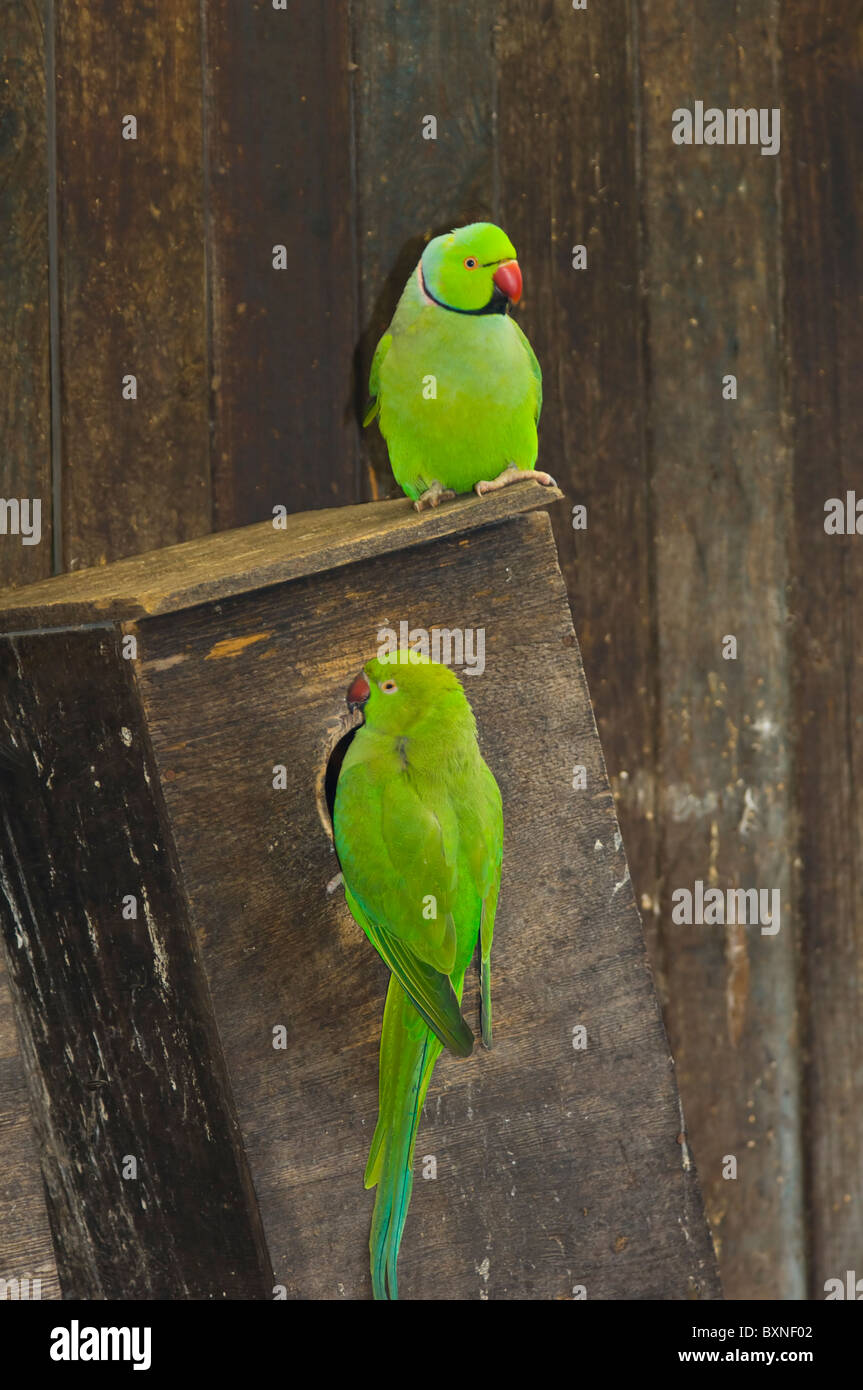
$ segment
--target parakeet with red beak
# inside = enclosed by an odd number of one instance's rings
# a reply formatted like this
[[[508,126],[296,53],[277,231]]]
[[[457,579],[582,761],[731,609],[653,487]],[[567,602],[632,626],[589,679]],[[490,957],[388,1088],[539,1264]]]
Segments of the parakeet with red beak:
[[[374,398],[363,422],[366,426],[377,416],[397,482],[419,510],[473,489],[481,495],[531,475],[544,484],[553,484],[551,476],[535,469],[538,450],[537,428],[542,402],[542,372],[527,338],[508,312],[522,295],[522,278],[514,247],[502,229],[490,223],[473,223],[431,240],[406,285],[389,328],[377,346],[370,372],[370,393]]]
[[[490,952],[501,873],[503,823],[500,790],[479,749],[473,713],[458,678],[446,667],[405,652],[369,662],[348,690],[348,706],[363,709],[364,721],[352,739],[339,772],[333,807],[334,838],[350,911],[391,971],[380,1048],[379,1114],[365,1173],[365,1187],[377,1186],[370,1238],[371,1277],[375,1299],[397,1299],[397,1258],[412,1188],[415,1138],[432,1071],[444,1046],[461,1058],[472,1052],[473,1033],[460,1012],[464,977],[479,940],[483,1042],[491,1046]]]

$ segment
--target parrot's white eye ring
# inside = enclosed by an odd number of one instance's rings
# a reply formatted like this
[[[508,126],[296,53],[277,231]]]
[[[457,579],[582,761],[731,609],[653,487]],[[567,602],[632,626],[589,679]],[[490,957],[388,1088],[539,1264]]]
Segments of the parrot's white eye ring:
[[[397,683],[392,679],[390,678],[380,683],[379,689],[384,693],[395,693],[398,689]]]
[[[465,258],[463,263],[466,269],[473,269],[477,267],[478,263],[477,259],[471,256]]]

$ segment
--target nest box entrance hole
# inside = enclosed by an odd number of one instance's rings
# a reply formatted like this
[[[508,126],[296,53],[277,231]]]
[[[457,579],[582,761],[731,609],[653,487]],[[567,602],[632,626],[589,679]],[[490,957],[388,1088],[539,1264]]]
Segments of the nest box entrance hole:
[[[361,724],[358,722],[346,731],[343,728],[335,731],[325,749],[323,770],[318,779],[318,812],[323,826],[330,840],[334,840],[333,818],[336,787],[345,756]]]

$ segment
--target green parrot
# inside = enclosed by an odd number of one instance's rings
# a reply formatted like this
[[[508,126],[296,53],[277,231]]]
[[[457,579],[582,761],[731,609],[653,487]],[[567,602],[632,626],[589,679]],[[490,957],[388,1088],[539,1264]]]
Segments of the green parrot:
[[[542,402],[542,373],[529,341],[507,311],[522,295],[522,278],[514,247],[501,229],[490,223],[473,223],[431,240],[406,285],[389,328],[377,345],[370,372],[370,394],[374,399],[365,416],[364,426],[377,417],[397,482],[419,511],[472,489],[481,495],[531,475],[546,486],[555,482],[549,474],[535,470],[538,449],[537,428]]]
[[[365,1187],[377,1186],[369,1246],[374,1298],[397,1299],[397,1258],[412,1188],[414,1143],[433,1067],[444,1045],[459,1057],[469,1056],[475,1039],[460,1010],[465,972],[480,939],[483,1043],[491,1047],[490,953],[502,862],[503,816],[500,789],[479,751],[473,713],[460,683],[450,669],[406,650],[368,662],[347,692],[348,707],[363,709],[364,721],[353,737],[339,772],[333,807],[334,837],[349,910],[392,972],[384,1012],[379,1063],[379,1115],[365,1171]]]

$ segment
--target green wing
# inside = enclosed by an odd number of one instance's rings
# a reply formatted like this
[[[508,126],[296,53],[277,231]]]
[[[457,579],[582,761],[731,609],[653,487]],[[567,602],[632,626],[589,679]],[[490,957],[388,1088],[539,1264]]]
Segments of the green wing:
[[[525,350],[536,385],[535,423],[538,423],[541,411],[543,398],[542,381],[542,372],[538,361],[528,339],[515,320],[511,318],[510,321],[515,328]]]
[[[500,792],[493,775],[487,765],[482,760],[471,819],[473,823],[466,826],[471,876],[482,899],[480,927],[482,1040],[487,1049],[492,1047],[491,969],[490,962],[495,916],[500,884],[503,840],[503,816]]]
[[[346,886],[346,900],[353,915],[392,972],[398,979],[417,1011],[443,1044],[458,1056],[470,1056],[474,1041],[472,1032],[462,1017],[459,1002],[448,977],[421,960],[404,942],[371,919]]]
[[[345,880],[347,901],[352,913],[431,1029],[455,1055],[468,1055],[473,1045],[473,1033],[464,1021],[449,976],[454,967],[458,942],[454,914],[458,893],[458,876],[455,856],[458,837],[454,814],[446,836],[437,815],[426,807],[406,778],[383,775],[373,761],[358,760],[350,767],[346,759],[337,786],[335,812],[336,847]],[[427,904],[434,899],[434,916],[427,916]]]
[[[374,398],[369,406],[363,419],[363,427],[368,426],[378,414],[380,407],[379,393],[380,389],[380,369],[392,342],[393,335],[387,332],[380,340],[375,351],[370,370],[369,394]]]

